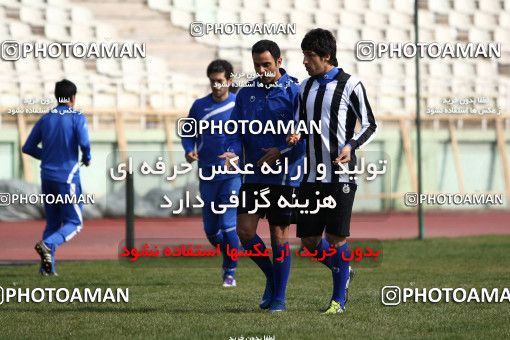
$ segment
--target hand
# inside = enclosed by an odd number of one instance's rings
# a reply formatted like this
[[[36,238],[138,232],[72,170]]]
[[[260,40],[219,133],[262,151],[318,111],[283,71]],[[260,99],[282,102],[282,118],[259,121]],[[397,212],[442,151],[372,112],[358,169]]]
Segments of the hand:
[[[85,165],[87,168],[90,164],[90,160],[87,161],[83,160],[82,161],[82,165]]]
[[[196,160],[198,160],[198,153],[195,151],[191,151],[185,155],[186,159],[186,160],[188,163],[192,163]]]
[[[258,160],[257,165],[259,167],[263,165],[263,163],[266,163],[270,165],[274,164],[276,161],[281,155],[281,154],[278,148],[274,147],[270,148],[262,148],[262,151],[266,152],[265,153],[265,155]]]
[[[233,158],[238,157],[235,153],[231,152],[224,152],[223,154],[218,156],[219,158],[224,159],[225,159],[225,167],[228,169],[226,170],[230,170],[235,167],[232,165],[235,164],[237,165],[239,161],[239,159],[235,160],[236,161],[232,160]]]
[[[289,146],[291,146],[296,145],[299,140],[300,140],[301,136],[301,134],[289,134],[286,140]]]
[[[339,155],[333,162],[335,164],[336,164],[343,163],[341,164],[348,163],[351,159],[351,153],[352,147],[348,144],[346,144],[342,149],[340,154]]]

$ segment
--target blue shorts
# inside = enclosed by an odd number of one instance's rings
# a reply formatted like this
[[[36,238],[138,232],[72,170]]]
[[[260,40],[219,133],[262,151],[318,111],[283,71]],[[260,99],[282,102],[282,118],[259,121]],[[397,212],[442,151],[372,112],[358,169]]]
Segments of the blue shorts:
[[[46,222],[47,222],[45,230],[43,235],[43,239],[60,228],[64,225],[74,225],[76,230],[70,230],[69,235],[65,236],[66,241],[70,239],[78,233],[82,229],[83,219],[82,215],[83,207],[83,203],[55,203],[51,204],[45,203],[44,205]],[[46,195],[61,195],[63,198],[65,195],[72,196],[80,196],[82,193],[81,185],[79,180],[68,183],[64,183],[47,180],[42,180],[42,193]]]

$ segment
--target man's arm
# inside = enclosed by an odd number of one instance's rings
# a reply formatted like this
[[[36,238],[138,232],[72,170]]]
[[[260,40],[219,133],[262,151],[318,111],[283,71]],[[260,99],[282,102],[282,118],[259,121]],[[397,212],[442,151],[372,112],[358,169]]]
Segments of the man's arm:
[[[334,163],[348,163],[351,159],[351,151],[369,143],[374,138],[377,127],[376,121],[369,103],[364,86],[359,82],[350,95],[350,106],[354,111],[358,120],[361,124],[361,130],[348,141],[342,149],[340,155],[335,159]]]
[[[30,133],[25,143],[22,148],[22,152],[27,154],[35,158],[40,160],[42,156],[42,148],[38,147],[38,144],[42,141],[41,122],[42,119],[38,119],[40,120],[35,124]]]
[[[90,164],[91,158],[91,152],[89,136],[88,131],[88,125],[86,117],[80,113],[78,122],[77,131],[78,140],[81,152],[82,152],[82,156],[81,160],[84,165],[87,166]]]
[[[198,160],[198,154],[195,149],[198,140],[198,136],[183,136],[185,137],[181,137],[181,143],[185,151],[185,155],[187,162],[191,163],[196,160]],[[196,120],[196,110],[195,103],[194,103],[191,108],[188,115],[188,118],[192,118]]]
[[[370,105],[367,98],[366,91],[361,81],[353,90],[350,97],[350,104],[361,124],[361,129],[348,143],[354,150],[369,143],[375,136],[377,125]]]
[[[300,136],[299,134],[294,134],[290,133],[286,138],[284,142],[274,147],[262,150],[266,153],[258,162],[258,166],[260,166],[265,162],[271,165],[275,163],[281,156],[287,153],[292,150],[295,145],[299,142]],[[288,119],[288,121],[292,121],[295,129],[297,129],[300,118],[300,94],[298,89],[294,94],[294,96],[290,110],[292,114]]]
[[[293,120],[295,130],[298,126],[298,123],[303,120],[303,115],[301,105],[301,95],[299,90],[294,97],[293,106],[293,113],[294,111]],[[298,142],[301,138],[301,134],[290,133],[286,139],[286,143],[282,144],[283,145],[277,146],[282,155],[291,150]],[[306,117],[304,121],[306,124]]]
[[[305,117],[304,112],[304,107],[302,103],[301,92],[300,90],[299,92],[296,97],[297,97],[297,103],[295,103],[296,107],[295,115],[294,119],[296,123],[303,121],[307,124],[307,117]],[[292,147],[298,143],[302,136],[302,133],[296,133],[292,134],[293,133],[289,134],[286,140],[288,145]]]

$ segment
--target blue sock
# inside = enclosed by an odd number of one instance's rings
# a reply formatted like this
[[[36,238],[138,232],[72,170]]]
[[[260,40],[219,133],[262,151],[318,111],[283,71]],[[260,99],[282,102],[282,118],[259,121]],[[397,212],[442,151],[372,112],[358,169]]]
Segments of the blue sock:
[[[216,246],[219,244],[221,245],[223,242],[223,235],[220,229],[214,234],[206,234],[207,238],[211,244],[211,245]]]
[[[272,249],[273,249],[273,266],[274,288],[273,300],[285,301],[287,284],[289,277],[290,273],[291,261],[290,251],[288,242],[281,245],[274,245]]]
[[[225,272],[225,265],[226,259],[228,256],[226,254],[226,249],[224,236],[223,231],[219,230],[216,233],[212,234],[206,234],[207,239],[208,239],[212,246],[217,247],[215,246],[220,245],[220,249],[222,250],[223,258],[223,268]],[[228,273],[224,272],[224,277]],[[233,274],[228,274],[228,275],[232,275]]]
[[[347,242],[345,244],[337,248],[337,252],[332,258],[332,267],[333,285],[333,289],[332,300],[339,302],[343,309],[345,302],[345,290],[348,278],[349,278],[349,261],[342,260],[342,252],[345,252],[345,257],[350,257],[350,253]]]
[[[316,248],[317,252],[317,259],[321,258],[323,256],[323,252],[329,252],[330,243],[325,239],[321,239],[319,243]],[[322,263],[330,269],[332,268],[332,256],[326,256],[323,260],[319,261]]]
[[[223,250],[223,267],[225,275],[235,276],[235,272],[237,265],[237,259],[234,261],[231,257],[227,255],[226,250],[227,245],[232,249],[239,249],[239,239],[237,234],[235,228],[228,231],[222,231],[223,237],[222,252]]]
[[[269,282],[272,282],[273,278],[273,265],[268,257],[264,256],[249,256],[258,266],[262,270],[266,277]],[[263,252],[265,251],[266,247],[262,239],[256,234],[252,239],[247,242],[243,243],[243,248],[246,250],[254,250],[254,244],[260,243],[259,249]]]

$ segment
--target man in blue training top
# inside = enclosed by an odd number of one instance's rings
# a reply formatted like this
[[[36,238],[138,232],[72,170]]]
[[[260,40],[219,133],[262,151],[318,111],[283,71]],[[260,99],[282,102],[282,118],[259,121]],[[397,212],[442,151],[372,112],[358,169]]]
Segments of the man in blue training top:
[[[211,205],[230,204],[230,198],[232,194],[237,195],[241,184],[240,174],[216,174],[209,180],[200,180],[199,188],[204,205],[202,216],[206,235],[212,245],[220,245],[223,253],[223,287],[236,287],[235,273],[238,259],[234,260],[226,253],[227,244],[231,249],[238,249],[239,241],[236,231],[236,208],[228,207],[223,215],[212,212]],[[188,118],[195,119],[197,124],[202,120],[208,120],[212,125],[229,120],[235,101],[235,95],[229,91],[232,80],[233,66],[226,60],[215,60],[207,67],[207,74],[212,92],[208,95],[195,101],[190,110]],[[186,159],[190,163],[198,159],[198,164],[204,177],[211,177],[213,166],[222,165],[223,161],[218,158],[218,154],[226,150],[226,135],[212,130],[208,130],[194,137],[181,137]]]
[[[259,306],[272,312],[280,312],[286,309],[285,299],[287,282],[289,277],[291,261],[288,242],[289,226],[292,222],[293,212],[291,207],[279,207],[280,196],[291,203],[295,201],[295,189],[301,182],[296,168],[302,165],[304,150],[303,142],[290,148],[287,144],[285,132],[279,133],[241,133],[239,128],[238,133],[230,136],[228,152],[220,156],[227,164],[233,162],[233,158],[243,155],[245,166],[252,163],[254,173],[244,175],[240,196],[245,198],[244,206],[238,207],[237,231],[244,249],[250,251],[256,251],[257,246],[263,253],[266,248],[264,242],[256,233],[259,219],[267,217],[270,227],[273,262],[266,256],[251,256],[252,259],[266,275],[266,287]],[[274,41],[262,40],[252,46],[252,55],[255,72],[260,76],[239,91],[231,118],[240,125],[240,121],[259,122],[264,127],[271,123],[276,126],[279,121],[286,124],[297,119],[299,100],[299,86],[296,79],[289,76],[284,69],[280,68],[282,61],[278,45]],[[283,164],[288,163],[288,170],[275,174],[262,173],[262,166],[273,166],[278,160]],[[256,209],[261,197],[269,189],[266,197],[270,204],[269,207]]]
[[[56,83],[54,93],[59,105],[40,118],[33,128],[24,145],[22,151],[41,161],[42,194],[64,197],[69,197],[73,200],[78,200],[82,192],[79,171],[79,148],[82,152],[81,163],[88,167],[91,159],[89,138],[87,128],[87,119],[81,112],[74,110],[77,88],[71,81],[65,79]],[[55,253],[57,248],[74,237],[83,228],[83,220],[82,215],[83,203],[59,203],[49,204],[45,201],[44,205],[45,211],[46,225],[41,241],[36,244],[35,249],[41,258],[40,273],[44,275],[56,275],[55,266]],[[37,145],[42,144],[42,148]]]

